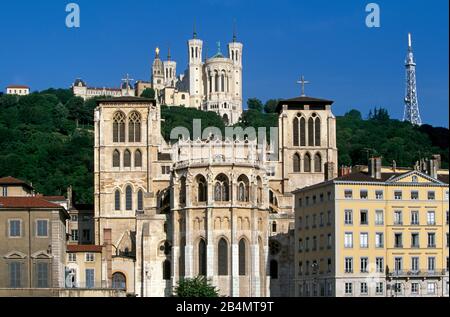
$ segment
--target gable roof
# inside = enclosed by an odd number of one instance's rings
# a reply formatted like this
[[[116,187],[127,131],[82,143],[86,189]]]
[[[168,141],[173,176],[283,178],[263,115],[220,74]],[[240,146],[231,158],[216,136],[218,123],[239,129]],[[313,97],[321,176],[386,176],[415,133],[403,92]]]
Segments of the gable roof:
[[[26,182],[22,180],[9,176],[1,178],[0,179],[0,185],[11,185],[24,186],[30,189],[32,189],[32,186]]]
[[[59,209],[63,207],[38,197],[0,197],[0,209],[9,208],[46,208]]]

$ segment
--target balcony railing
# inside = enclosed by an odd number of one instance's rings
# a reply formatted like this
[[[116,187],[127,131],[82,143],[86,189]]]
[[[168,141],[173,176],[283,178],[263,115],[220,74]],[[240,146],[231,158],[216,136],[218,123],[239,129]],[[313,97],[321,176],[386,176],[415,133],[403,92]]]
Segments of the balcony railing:
[[[445,269],[438,269],[434,270],[400,270],[394,271],[390,274],[394,277],[433,277],[444,276],[448,274],[448,271]]]

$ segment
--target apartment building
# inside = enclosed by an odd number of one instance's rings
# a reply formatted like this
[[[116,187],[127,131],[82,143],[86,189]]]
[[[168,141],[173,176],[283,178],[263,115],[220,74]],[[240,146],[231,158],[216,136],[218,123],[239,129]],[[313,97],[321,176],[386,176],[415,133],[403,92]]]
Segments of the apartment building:
[[[432,297],[449,295],[448,281],[449,253],[449,202],[448,171],[438,170],[436,160],[429,160],[427,173],[416,170],[404,171],[386,170],[381,167],[381,158],[372,158],[366,171],[352,173],[332,180],[294,191],[295,199],[296,228],[295,233],[296,247],[295,296],[334,296],[338,297],[385,296],[417,296]]]

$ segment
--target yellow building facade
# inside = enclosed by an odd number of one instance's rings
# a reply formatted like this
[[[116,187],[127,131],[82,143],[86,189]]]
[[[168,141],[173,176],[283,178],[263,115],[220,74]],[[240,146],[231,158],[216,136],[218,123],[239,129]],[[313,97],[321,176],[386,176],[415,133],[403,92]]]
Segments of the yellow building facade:
[[[448,270],[449,262],[448,235],[449,229],[448,222],[449,204],[448,171],[432,171],[427,174],[417,170],[403,171],[386,171],[381,168],[381,159],[372,159],[368,169],[295,191],[296,231],[295,229],[296,250],[295,296],[334,296],[339,297],[350,296],[354,297],[367,296],[448,296]]]

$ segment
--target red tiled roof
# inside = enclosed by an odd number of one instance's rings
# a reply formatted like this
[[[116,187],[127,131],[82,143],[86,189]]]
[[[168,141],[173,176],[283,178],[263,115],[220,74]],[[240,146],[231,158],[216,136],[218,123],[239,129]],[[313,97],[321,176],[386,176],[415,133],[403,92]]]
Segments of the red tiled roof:
[[[0,209],[5,208],[49,208],[58,209],[63,207],[58,205],[37,197],[0,197]]]
[[[29,184],[22,180],[9,176],[1,178],[0,179],[0,184],[11,185],[16,185],[14,184],[21,185],[25,185],[29,186]]]
[[[67,252],[102,252],[102,246],[98,245],[67,245]]]
[[[11,85],[6,88],[11,88],[15,89],[13,88],[24,89],[29,89],[29,87],[24,85]]]

